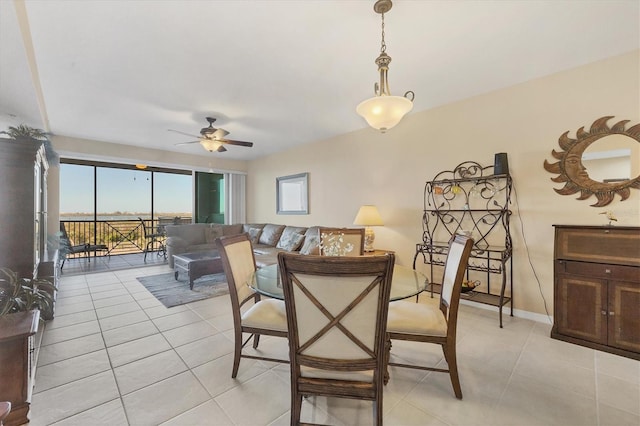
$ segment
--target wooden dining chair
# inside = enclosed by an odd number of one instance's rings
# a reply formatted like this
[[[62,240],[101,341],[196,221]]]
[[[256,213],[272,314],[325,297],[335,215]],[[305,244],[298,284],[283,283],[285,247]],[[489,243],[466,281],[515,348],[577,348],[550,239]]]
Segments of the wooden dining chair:
[[[243,353],[243,349],[253,336],[253,348],[257,350],[260,335],[269,335],[287,338],[287,325],[285,307],[283,300],[267,299],[261,300],[260,294],[251,289],[248,284],[256,268],[255,258],[248,234],[241,234],[233,236],[218,238],[216,243],[228,283],[230,295],[234,325],[234,335],[235,345],[232,378],[236,378],[241,358],[247,358],[287,363],[287,360],[258,356]],[[249,333],[247,339],[243,342],[243,333]],[[248,308],[244,306],[250,302],[254,303]]]
[[[11,402],[9,401],[0,401],[0,426],[2,426],[4,421],[8,416],[11,410]]]
[[[341,255],[348,256],[362,256],[364,253],[365,228],[341,228],[319,227],[319,240],[321,244],[320,255],[332,255],[326,246],[332,241],[335,242],[340,238],[340,245],[343,250],[349,243],[353,247],[351,251],[347,252]]]
[[[457,367],[456,350],[456,340],[457,318],[461,289],[468,261],[473,244],[473,240],[467,236],[454,235],[449,242],[449,247],[444,270],[439,303],[419,303],[404,301],[398,301],[390,304],[388,318],[387,331],[391,340],[402,340],[438,344],[442,347],[445,359],[448,365],[447,369],[391,362],[387,365],[394,366],[449,373],[455,395],[458,399],[462,399],[462,394]]]
[[[277,255],[285,300],[289,333],[291,385],[291,425],[297,425],[300,421],[303,396],[317,395],[373,401],[373,417],[375,425],[382,425],[383,407],[383,378],[385,370],[386,321],[394,262],[394,255],[350,257],[340,256],[307,256],[282,252]]]

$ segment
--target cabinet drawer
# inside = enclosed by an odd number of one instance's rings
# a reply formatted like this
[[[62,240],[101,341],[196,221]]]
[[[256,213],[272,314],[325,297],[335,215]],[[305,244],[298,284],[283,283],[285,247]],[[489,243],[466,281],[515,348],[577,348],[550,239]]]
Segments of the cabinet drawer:
[[[557,273],[561,273],[574,275],[587,276],[597,278],[612,279],[624,281],[640,282],[640,268],[631,266],[614,265],[564,260],[556,260],[556,269]]]
[[[640,266],[640,228],[590,227],[558,227],[556,229],[555,258],[599,263]]]

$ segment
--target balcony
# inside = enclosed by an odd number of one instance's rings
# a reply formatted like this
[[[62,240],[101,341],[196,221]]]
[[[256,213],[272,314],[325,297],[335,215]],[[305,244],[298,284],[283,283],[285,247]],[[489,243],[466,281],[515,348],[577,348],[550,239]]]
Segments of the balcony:
[[[160,248],[160,244],[155,244],[153,248],[154,252],[148,252],[145,263],[144,256],[144,250],[147,244],[143,225],[140,220],[126,219],[124,220],[99,220],[95,221],[79,220],[61,220],[59,224],[64,225],[71,244],[76,245],[80,244],[105,245],[107,250],[89,252],[88,257],[86,252],[68,254],[63,270],[64,275],[113,270],[161,264],[167,262]],[[181,217],[179,218],[167,218],[145,219],[144,224],[149,234],[153,230],[164,234],[164,225],[173,224],[191,223],[191,217]],[[164,244],[164,239],[159,240]]]

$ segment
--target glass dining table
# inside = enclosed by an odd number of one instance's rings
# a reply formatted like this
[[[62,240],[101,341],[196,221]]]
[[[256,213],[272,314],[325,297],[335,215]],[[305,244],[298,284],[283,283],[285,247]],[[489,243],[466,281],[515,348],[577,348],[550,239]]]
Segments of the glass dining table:
[[[425,290],[428,285],[428,278],[423,274],[408,267],[396,264],[394,267],[390,297],[390,301],[395,301],[408,298],[416,295]],[[266,296],[278,299],[284,299],[283,288],[280,279],[277,263],[257,269],[251,277],[248,285],[257,292]]]
[[[417,295],[428,288],[428,278],[423,274],[408,267],[396,264],[393,272],[390,299],[391,302],[408,298]],[[284,296],[277,263],[256,270],[249,280],[248,285],[257,292],[262,295],[282,300]],[[388,363],[391,346],[391,340],[387,338],[386,360],[384,364]],[[385,385],[389,382],[389,374],[386,366],[383,381]]]

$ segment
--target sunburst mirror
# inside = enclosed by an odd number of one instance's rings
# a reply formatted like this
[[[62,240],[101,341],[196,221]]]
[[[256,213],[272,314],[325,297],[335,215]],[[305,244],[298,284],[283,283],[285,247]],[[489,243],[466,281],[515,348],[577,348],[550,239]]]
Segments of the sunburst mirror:
[[[606,124],[614,116],[605,116],[594,121],[589,131],[585,131],[583,126],[577,130],[575,139],[568,137],[569,131],[561,135],[558,142],[563,151],[552,150],[552,156],[559,161],[552,163],[545,160],[544,167],[548,172],[559,175],[550,179],[554,182],[565,183],[564,188],[554,189],[560,195],[571,195],[580,192],[579,200],[585,200],[594,195],[598,201],[590,206],[597,207],[606,206],[613,201],[615,194],[619,194],[622,202],[629,197],[631,188],[640,189],[640,123],[626,129],[626,125],[631,120],[622,120],[610,127]],[[597,170],[597,163],[602,163],[604,172]],[[600,141],[596,146],[589,148],[595,141]]]

